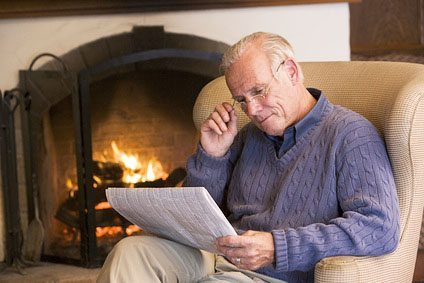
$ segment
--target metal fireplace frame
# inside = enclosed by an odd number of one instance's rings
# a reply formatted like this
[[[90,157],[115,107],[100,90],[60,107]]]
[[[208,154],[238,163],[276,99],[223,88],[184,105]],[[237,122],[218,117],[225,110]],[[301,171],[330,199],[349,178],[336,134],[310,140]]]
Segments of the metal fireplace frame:
[[[166,48],[139,52],[112,59],[81,71],[78,75],[66,69],[59,71],[21,71],[21,81],[38,75],[58,79],[72,97],[72,110],[74,121],[77,171],[78,183],[79,224],[81,239],[80,260],[48,256],[43,259],[80,265],[85,267],[92,268],[101,266],[105,258],[100,256],[97,249],[96,227],[95,202],[93,190],[93,170],[90,107],[90,84],[97,78],[115,69],[122,68],[130,64],[143,64],[149,61],[159,59],[183,59],[207,61],[219,63],[222,57],[222,53],[183,49],[170,49]],[[32,197],[32,181],[37,182],[34,169],[33,159],[31,151],[31,127],[23,125],[24,145],[24,151],[27,172],[26,176],[28,195]],[[33,124],[31,120],[30,109],[26,107],[22,114],[23,120],[27,120],[29,125]],[[31,101],[31,93],[28,86],[24,84],[22,87]],[[30,219],[34,216],[33,206],[29,210]]]

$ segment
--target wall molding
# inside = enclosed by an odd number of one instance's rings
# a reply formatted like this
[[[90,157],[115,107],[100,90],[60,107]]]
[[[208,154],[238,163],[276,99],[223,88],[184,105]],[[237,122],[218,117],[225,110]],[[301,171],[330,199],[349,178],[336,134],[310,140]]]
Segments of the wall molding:
[[[167,0],[105,0],[101,1],[91,0],[69,0],[59,1],[41,0],[37,1],[29,0],[18,0],[14,1],[5,1],[1,4],[0,11],[0,18],[14,18],[35,17],[58,16],[83,15],[106,14],[147,12],[189,10],[216,9],[248,7],[273,6],[309,4],[338,3],[345,2],[354,3],[361,2],[361,0]]]

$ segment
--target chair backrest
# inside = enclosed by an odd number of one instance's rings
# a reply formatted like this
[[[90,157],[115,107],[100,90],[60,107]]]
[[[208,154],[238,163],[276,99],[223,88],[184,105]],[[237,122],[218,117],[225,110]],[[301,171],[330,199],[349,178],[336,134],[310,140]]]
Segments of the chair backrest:
[[[373,123],[384,138],[392,165],[401,209],[401,241],[399,247],[395,253],[403,257],[402,262],[409,266],[403,275],[412,278],[423,212],[424,196],[424,65],[408,63],[390,62],[309,62],[301,64],[305,78],[305,86],[321,89],[332,103],[342,105],[363,115]],[[231,95],[226,85],[224,77],[219,77],[204,87],[197,99],[194,108],[193,117],[198,130],[200,125],[214,109],[215,105],[224,101],[231,101]],[[243,113],[238,125],[240,127],[249,120]]]

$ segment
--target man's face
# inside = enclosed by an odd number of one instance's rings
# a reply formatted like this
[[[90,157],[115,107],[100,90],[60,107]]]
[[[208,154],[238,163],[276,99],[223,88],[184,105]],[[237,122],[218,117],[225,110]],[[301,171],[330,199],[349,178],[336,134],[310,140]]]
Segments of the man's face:
[[[270,63],[265,54],[254,45],[244,52],[241,58],[236,62],[230,66],[226,73],[226,81],[235,101],[244,101],[246,104],[244,111],[254,124],[261,130],[270,135],[278,136],[283,134],[286,128],[292,125],[299,120],[299,109],[300,109],[297,84],[292,82],[293,72],[297,72],[296,68],[293,68],[293,61],[282,63],[279,67],[277,72],[271,69]],[[252,99],[252,97],[261,93],[265,95]],[[276,72],[274,78],[272,72]]]

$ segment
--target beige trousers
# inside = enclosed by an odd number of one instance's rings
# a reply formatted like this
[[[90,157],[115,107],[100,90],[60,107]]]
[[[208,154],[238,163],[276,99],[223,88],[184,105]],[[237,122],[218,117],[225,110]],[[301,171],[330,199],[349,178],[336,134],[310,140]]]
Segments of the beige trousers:
[[[138,282],[164,282],[168,283],[178,282],[182,283],[189,282],[240,282],[244,283],[263,282],[281,283],[282,281],[257,273],[251,271],[239,269],[223,257],[219,256],[180,244],[172,241],[151,236],[131,236],[120,241],[114,248],[108,256],[103,266],[97,279],[99,283],[109,282],[113,283]]]

